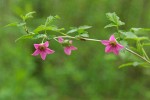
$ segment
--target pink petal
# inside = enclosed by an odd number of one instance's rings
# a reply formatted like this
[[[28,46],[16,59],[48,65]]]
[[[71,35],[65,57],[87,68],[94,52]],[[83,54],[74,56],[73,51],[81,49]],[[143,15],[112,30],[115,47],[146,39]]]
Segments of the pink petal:
[[[112,52],[113,48],[113,46],[112,48],[109,44],[107,47],[106,45],[105,52],[107,53]]]
[[[47,54],[45,53],[47,52],[40,52],[41,57],[44,61],[45,59]]]
[[[34,46],[37,50],[38,48],[41,44],[34,44]]]
[[[55,52],[55,51],[48,48],[46,48],[46,52],[47,54],[51,54]]]
[[[101,40],[100,42],[104,45],[109,45],[109,40]]]
[[[39,50],[35,50],[35,52],[31,55],[36,56],[40,53]]]
[[[49,45],[49,42],[47,40],[43,45],[46,47],[50,46]]]
[[[70,55],[71,53],[71,48],[70,47],[66,47],[65,46],[64,51],[67,55]]]
[[[118,51],[119,50],[124,48],[124,46],[120,44],[119,44],[117,44]]]
[[[115,35],[111,35],[111,38],[110,36],[109,41],[116,41],[115,37],[113,36]]]
[[[64,39],[61,37],[58,38],[59,43],[63,43]]]
[[[116,48],[114,48],[113,51],[114,54],[117,55],[119,54],[119,50]]]
[[[77,48],[73,46],[70,46],[70,49],[73,50],[77,50]]]

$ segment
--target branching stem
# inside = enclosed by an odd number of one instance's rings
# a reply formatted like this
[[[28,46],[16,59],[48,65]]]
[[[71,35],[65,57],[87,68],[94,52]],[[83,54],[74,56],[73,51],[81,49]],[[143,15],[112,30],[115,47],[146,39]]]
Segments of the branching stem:
[[[58,39],[59,37],[66,38],[74,39],[79,40],[91,41],[100,42],[102,40],[94,39],[86,38],[78,37],[80,38],[76,37],[70,36],[64,33],[61,33],[63,36],[54,37],[54,40]],[[150,61],[144,57],[135,52],[128,48],[126,48],[124,49],[131,53],[144,60],[145,61],[150,64]]]

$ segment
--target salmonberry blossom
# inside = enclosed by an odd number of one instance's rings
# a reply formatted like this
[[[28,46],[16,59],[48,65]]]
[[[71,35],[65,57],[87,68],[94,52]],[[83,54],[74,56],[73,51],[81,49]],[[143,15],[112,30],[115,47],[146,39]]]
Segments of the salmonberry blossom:
[[[105,51],[107,53],[112,52],[117,55],[118,55],[120,50],[124,48],[124,46],[123,46],[117,42],[114,36],[115,35],[110,35],[112,36],[108,39],[110,40],[101,40],[101,43],[106,46]]]
[[[64,46],[64,50],[65,54],[70,55],[71,55],[71,51],[73,50],[77,50],[77,48],[73,46],[72,45],[72,40],[68,40],[70,41],[66,40],[66,41],[61,37],[58,38],[59,43],[60,43]]]
[[[34,44],[35,49],[36,49],[34,53],[31,55],[36,56],[40,54],[41,57],[44,61],[45,59],[47,54],[51,54],[55,52],[55,51],[48,48],[49,44],[49,42],[47,41],[44,43],[38,44]]]

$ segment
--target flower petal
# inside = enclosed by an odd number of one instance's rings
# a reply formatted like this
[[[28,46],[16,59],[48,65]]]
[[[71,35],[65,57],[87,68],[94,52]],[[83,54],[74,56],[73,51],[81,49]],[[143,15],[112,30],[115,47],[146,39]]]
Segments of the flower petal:
[[[44,61],[45,59],[47,54],[45,53],[47,52],[40,52],[41,57]]]
[[[70,55],[71,53],[71,48],[70,47],[66,47],[65,46],[64,51],[67,55]]]
[[[101,40],[100,42],[104,45],[109,45],[109,40]]]
[[[115,37],[113,36],[115,35],[111,35],[111,38],[110,36],[109,41],[116,41]]]
[[[35,49],[39,49],[37,48],[42,44],[34,44]]]
[[[49,45],[49,42],[47,40],[43,45],[46,47],[50,46]]]
[[[114,48],[113,51],[114,54],[117,55],[119,54],[119,50],[116,48]]]
[[[46,52],[47,54],[51,54],[55,52],[55,51],[48,48],[46,48]]]
[[[36,56],[41,52],[39,50],[35,50],[35,52],[31,55]]]
[[[117,49],[119,50],[124,48],[124,46],[120,44],[117,44]]]
[[[70,46],[70,49],[73,50],[77,50],[77,48],[73,46]]]
[[[64,39],[62,37],[58,37],[58,41],[59,43],[63,43]]]
[[[107,47],[106,45],[105,52],[107,53],[112,52],[113,48],[113,46],[112,48],[109,44]]]

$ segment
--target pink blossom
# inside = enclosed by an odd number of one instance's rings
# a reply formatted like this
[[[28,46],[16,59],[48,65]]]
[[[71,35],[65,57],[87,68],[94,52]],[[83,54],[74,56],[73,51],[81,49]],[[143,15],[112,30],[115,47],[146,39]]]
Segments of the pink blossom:
[[[118,43],[117,42],[114,36],[115,35],[110,35],[112,36],[108,39],[110,40],[101,40],[101,43],[106,46],[105,51],[107,53],[112,52],[117,55],[118,55],[120,50],[124,48],[125,47]]]
[[[51,54],[55,52],[55,51],[48,48],[49,44],[49,42],[47,41],[44,43],[38,44],[34,44],[35,49],[36,49],[34,53],[31,55],[36,56],[40,54],[41,57],[44,61],[45,59],[47,54]]]
[[[68,41],[68,43],[65,43],[64,39],[61,37],[58,38],[59,43],[64,44],[65,44],[64,49],[65,54],[70,55],[71,55],[71,51],[73,50],[77,50],[77,48],[73,46],[72,45],[72,40]]]

